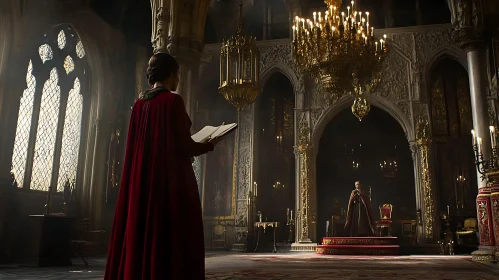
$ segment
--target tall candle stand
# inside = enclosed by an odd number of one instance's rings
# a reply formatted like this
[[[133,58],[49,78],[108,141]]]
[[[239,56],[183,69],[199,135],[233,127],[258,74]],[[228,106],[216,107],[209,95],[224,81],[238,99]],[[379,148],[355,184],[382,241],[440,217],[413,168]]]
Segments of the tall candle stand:
[[[293,217],[293,209],[289,214],[290,209],[288,207],[287,212],[287,220],[286,225],[288,226],[289,230],[288,243],[294,243],[294,232],[295,220]]]
[[[254,233],[255,215],[256,217],[255,208],[257,196],[257,184],[255,181],[252,186],[252,189],[248,192],[247,201],[247,212],[248,210],[247,217],[248,228],[247,239],[247,247],[248,251],[252,252],[254,243]]]

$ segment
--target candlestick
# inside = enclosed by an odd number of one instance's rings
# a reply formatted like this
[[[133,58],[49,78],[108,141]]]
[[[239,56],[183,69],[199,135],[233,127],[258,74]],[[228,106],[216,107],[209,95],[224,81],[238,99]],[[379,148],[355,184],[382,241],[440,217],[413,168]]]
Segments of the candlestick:
[[[290,213],[291,220],[294,220],[293,215],[293,210],[291,210],[291,215]]]
[[[489,126],[491,142],[491,145],[493,149],[496,148],[496,136],[495,127],[493,126]]]
[[[474,147],[476,144],[476,138],[475,131],[473,130],[471,130],[472,138],[472,143]]]
[[[448,204],[447,206],[447,215],[449,218],[450,214],[450,208]]]
[[[478,137],[477,138],[478,153],[481,154],[482,154],[482,138]]]

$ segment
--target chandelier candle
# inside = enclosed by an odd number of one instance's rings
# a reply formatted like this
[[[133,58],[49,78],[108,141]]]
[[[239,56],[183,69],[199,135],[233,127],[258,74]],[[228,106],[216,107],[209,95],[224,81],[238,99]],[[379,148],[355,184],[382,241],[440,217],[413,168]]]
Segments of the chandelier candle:
[[[314,12],[312,20],[295,16],[293,27],[293,54],[297,65],[316,78],[326,95],[326,101],[332,102],[347,94],[364,99],[358,101],[356,106],[365,106],[364,97],[359,96],[365,91],[373,92],[380,81],[379,74],[381,67],[381,63],[387,52],[386,41],[386,35],[378,40],[374,38],[374,28],[370,25],[368,12],[358,10],[354,1],[350,2],[346,13],[338,11],[342,1],[338,0],[325,0],[326,7],[325,11]],[[361,114],[360,119],[369,111],[365,110],[365,114]]]

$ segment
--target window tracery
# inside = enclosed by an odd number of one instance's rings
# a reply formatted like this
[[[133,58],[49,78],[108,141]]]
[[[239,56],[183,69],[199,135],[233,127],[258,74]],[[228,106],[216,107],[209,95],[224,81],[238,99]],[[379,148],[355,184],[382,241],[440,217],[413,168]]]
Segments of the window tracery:
[[[84,102],[87,80],[85,68],[87,64],[84,47],[76,33],[70,26],[65,25],[56,27],[44,35],[37,50],[31,57],[27,68],[26,87],[20,98],[20,102],[12,160],[12,170],[19,188],[41,191],[47,191],[51,188],[59,192],[64,190],[64,186],[69,184],[74,186],[76,180],[79,158],[82,125],[84,113]]]

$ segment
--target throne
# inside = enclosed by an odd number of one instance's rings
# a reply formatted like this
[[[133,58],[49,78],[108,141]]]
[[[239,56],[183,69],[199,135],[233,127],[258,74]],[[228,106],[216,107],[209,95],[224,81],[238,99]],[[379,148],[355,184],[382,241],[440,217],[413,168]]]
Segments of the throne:
[[[462,228],[458,228],[456,232],[456,237],[458,244],[469,243],[476,244],[478,239],[477,232],[478,232],[477,227],[477,219],[473,218],[468,218],[464,220],[464,224]]]
[[[380,218],[381,219],[376,222],[376,227],[377,233],[380,237],[384,236],[385,228],[387,232],[386,236],[391,236],[392,226],[392,205],[390,204],[385,204],[379,207],[380,213]]]

